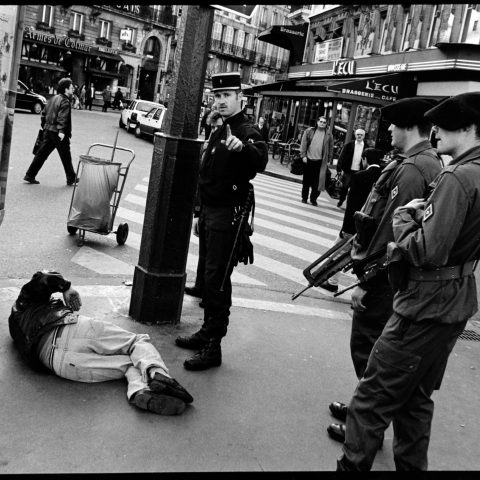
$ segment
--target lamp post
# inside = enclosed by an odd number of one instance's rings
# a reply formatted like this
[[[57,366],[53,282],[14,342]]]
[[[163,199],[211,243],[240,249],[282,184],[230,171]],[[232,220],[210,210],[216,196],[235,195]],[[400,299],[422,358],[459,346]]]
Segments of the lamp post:
[[[186,265],[190,236],[194,198],[197,185],[200,149],[203,142],[197,138],[199,116],[214,13],[213,8],[194,5],[182,6],[182,14],[175,57],[172,85],[165,122],[165,133],[155,133],[154,146],[138,265],[135,268],[130,307],[130,315],[142,323],[177,323],[180,319],[186,274]]]

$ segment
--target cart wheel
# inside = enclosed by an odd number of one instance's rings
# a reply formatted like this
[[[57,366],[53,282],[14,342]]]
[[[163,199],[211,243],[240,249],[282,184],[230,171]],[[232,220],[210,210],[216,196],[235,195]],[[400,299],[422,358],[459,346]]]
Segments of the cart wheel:
[[[67,226],[67,230],[70,235],[75,235],[78,229],[76,228],[78,227]]]
[[[129,228],[127,223],[121,223],[123,224],[119,224],[119,225],[116,232],[116,238],[117,242],[119,245],[123,245],[126,241],[129,232]]]

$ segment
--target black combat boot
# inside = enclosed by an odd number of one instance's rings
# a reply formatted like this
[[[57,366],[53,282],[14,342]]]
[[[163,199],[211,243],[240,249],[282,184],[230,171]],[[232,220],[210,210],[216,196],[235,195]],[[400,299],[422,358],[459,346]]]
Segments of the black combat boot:
[[[208,342],[208,338],[206,337],[199,331],[189,336],[180,336],[176,338],[175,342],[177,346],[188,349],[199,350],[203,348]]]
[[[192,357],[184,362],[184,367],[188,370],[198,371],[207,369],[213,367],[220,366],[222,361],[220,341],[219,339],[210,339],[206,345],[197,353]]]

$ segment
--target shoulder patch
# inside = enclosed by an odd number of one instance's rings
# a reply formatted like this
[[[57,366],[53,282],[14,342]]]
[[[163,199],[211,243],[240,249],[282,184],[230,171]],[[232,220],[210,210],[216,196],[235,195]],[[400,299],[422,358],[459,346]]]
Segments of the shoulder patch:
[[[393,199],[397,196],[398,192],[398,185],[394,187],[391,192],[391,199]]]
[[[424,212],[423,219],[424,222],[433,216],[434,211],[433,210],[433,204],[430,204],[425,210]]]

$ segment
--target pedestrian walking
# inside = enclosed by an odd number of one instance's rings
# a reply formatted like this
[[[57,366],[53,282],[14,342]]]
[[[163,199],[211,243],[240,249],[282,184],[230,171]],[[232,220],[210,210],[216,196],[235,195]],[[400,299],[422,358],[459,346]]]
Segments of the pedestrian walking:
[[[76,174],[73,168],[70,147],[70,140],[72,133],[71,110],[71,100],[74,88],[70,78],[62,78],[59,82],[57,88],[57,94],[49,99],[41,115],[41,126],[44,130],[42,142],[25,175],[24,180],[32,184],[40,184],[36,177],[44,163],[53,150],[57,149],[65,172],[67,185],[72,186],[77,182]]]
[[[327,129],[327,121],[326,117],[322,116],[317,119],[316,127],[311,127],[306,129],[302,137],[300,152],[304,165],[302,188],[302,202],[306,204],[309,194],[312,205],[317,206],[317,199],[320,194],[325,188],[326,170],[332,159],[333,151],[333,136]]]
[[[263,117],[259,117],[258,122],[255,126],[256,126],[262,136],[263,139],[267,144],[269,140],[269,130],[267,126]]]
[[[127,397],[129,402],[139,408],[159,414],[170,415],[182,413],[188,403],[193,401],[191,395],[175,380],[170,376],[167,368],[158,350],[151,344],[149,335],[129,332],[109,322],[98,320],[78,314],[82,303],[79,293],[58,272],[50,271],[35,272],[30,281],[23,286],[9,316],[9,329],[11,336],[25,361],[35,370],[53,373],[60,377],[74,381],[92,383],[113,380],[125,377],[128,383]],[[52,299],[50,295],[61,291],[64,301]]]
[[[234,218],[236,210],[240,210],[245,204],[249,191],[249,181],[255,177],[256,173],[264,170],[268,160],[267,146],[258,131],[247,119],[242,110],[242,92],[239,72],[231,72],[212,75],[212,90],[214,94],[216,107],[223,119],[223,126],[212,133],[200,167],[199,185],[200,212],[195,214],[194,230],[198,228],[199,235],[204,246],[205,267],[203,296],[204,310],[203,324],[200,330],[189,336],[178,337],[175,342],[180,347],[199,351],[184,363],[185,368],[192,370],[204,370],[222,364],[221,340],[226,335],[230,312],[232,289],[230,277],[234,266],[228,261],[233,248],[235,236]]]
[[[102,108],[102,112],[107,112],[108,107],[111,105],[111,95],[110,85],[107,85],[102,92],[102,96],[103,100],[104,103]]]
[[[340,154],[337,165],[337,172],[342,173],[343,179],[342,184],[343,186],[340,193],[340,197],[337,204],[337,207],[341,207],[346,198],[348,190],[350,186],[351,180],[353,174],[362,170],[363,169],[362,160],[362,154],[365,147],[364,139],[365,137],[365,130],[360,128],[355,131],[355,140],[351,142],[347,142],[343,147]]]
[[[210,135],[211,131],[211,127],[207,124],[207,120],[211,112],[212,111],[210,106],[206,106],[200,123],[200,130],[199,134],[201,135],[204,129],[205,131],[205,139],[208,139]]]
[[[86,93],[86,89],[85,85],[82,85],[79,96],[80,105],[80,109],[86,108],[85,107]]]
[[[93,83],[86,89],[85,100],[85,108],[88,108],[91,112],[93,101],[95,98],[95,86]]]
[[[193,287],[185,286],[184,291],[187,295],[202,299],[204,290],[205,280],[205,240],[204,235],[200,236],[198,222],[194,222],[194,227],[193,232],[195,236],[199,237],[199,253],[197,265],[195,281]],[[209,115],[205,123],[211,127],[211,134],[223,126],[223,119],[218,111],[214,110]],[[200,159],[201,165],[204,160],[204,154],[208,146],[209,138],[207,139],[202,147]],[[196,212],[198,216],[200,213],[200,200],[197,198],[196,205]],[[203,308],[204,306],[203,301],[198,305]]]
[[[428,470],[427,457],[434,406],[431,396],[434,390],[439,388],[452,350],[468,319],[478,310],[474,266],[480,257],[478,241],[480,234],[480,199],[477,193],[480,187],[480,92],[470,92],[451,97],[425,113],[425,118],[433,123],[437,136],[439,153],[451,155],[453,159],[434,182],[433,190],[427,198],[418,198],[397,209],[393,216],[393,232],[396,248],[400,253],[406,274],[404,278],[395,277],[397,289],[394,299],[394,311],[372,351],[364,377],[359,383],[348,408],[346,439],[337,466],[337,470],[369,470],[373,463],[378,445],[385,430],[392,421],[394,435],[393,444],[394,462],[397,470]]]
[[[114,96],[114,100],[112,105],[112,109],[115,110],[117,107],[120,111],[122,109],[123,105],[123,94],[120,88],[118,86]]]
[[[435,100],[417,97],[403,99],[382,108],[381,113],[384,119],[391,123],[389,129],[392,135],[392,146],[403,152],[383,170],[370,193],[356,221],[356,234],[353,241],[352,258],[358,260],[386,249],[387,244],[393,240],[392,215],[395,208],[426,194],[429,185],[439,174],[442,166],[440,158],[429,142],[431,123],[424,118],[424,113],[437,103]],[[357,379],[363,378],[372,348],[393,312],[393,293],[386,270],[379,270],[374,277],[359,284],[352,292],[352,306],[353,312],[350,342],[350,352]],[[332,402],[328,408],[336,419],[345,422],[347,407],[343,402]],[[327,429],[328,434],[336,440],[341,441],[345,438],[345,428],[343,424],[333,423]]]

